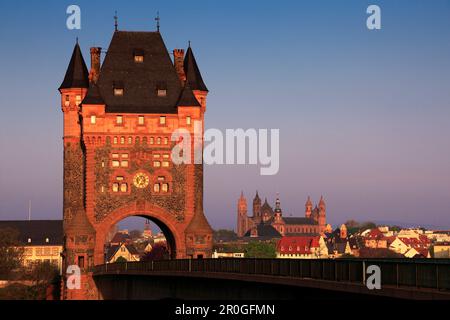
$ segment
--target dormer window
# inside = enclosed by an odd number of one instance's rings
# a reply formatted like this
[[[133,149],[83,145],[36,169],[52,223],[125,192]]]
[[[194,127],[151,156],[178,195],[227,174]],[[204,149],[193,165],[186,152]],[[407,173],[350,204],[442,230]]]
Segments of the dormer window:
[[[142,55],[135,55],[134,57],[134,61],[137,63],[143,63],[144,59],[144,56]]]
[[[114,95],[117,96],[123,96],[124,92],[124,89],[122,88],[114,88]]]
[[[123,124],[123,116],[120,115],[116,117],[116,124],[120,125]]]
[[[143,63],[144,61],[144,51],[139,49],[135,49],[137,50],[134,50],[134,62],[137,63]]]
[[[124,86],[122,82],[118,81],[113,83],[114,95],[115,96],[119,96],[119,97],[124,95]]]
[[[166,83],[162,82],[161,82],[156,85],[156,92],[158,97],[166,97],[167,95],[167,87]]]

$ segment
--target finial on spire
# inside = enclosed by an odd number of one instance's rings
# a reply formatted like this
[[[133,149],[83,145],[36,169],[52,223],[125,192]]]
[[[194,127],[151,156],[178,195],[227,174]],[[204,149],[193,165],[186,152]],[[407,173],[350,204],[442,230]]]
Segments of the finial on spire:
[[[191,46],[191,41],[189,39],[188,44],[188,48],[192,47]]]
[[[161,31],[160,30],[160,18],[159,11],[157,11],[157,18],[156,16],[155,20],[157,23],[157,32]]]
[[[76,37],[76,44],[79,44],[79,39],[80,38]]]
[[[118,31],[118,20],[117,11],[115,11],[114,22],[115,20],[115,31]]]

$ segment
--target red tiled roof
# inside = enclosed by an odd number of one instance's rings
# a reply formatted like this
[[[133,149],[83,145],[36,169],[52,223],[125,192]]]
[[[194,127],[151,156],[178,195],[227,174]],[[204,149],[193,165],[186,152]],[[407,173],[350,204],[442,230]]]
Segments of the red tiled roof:
[[[291,237],[284,237],[278,241],[277,246],[277,250],[279,253],[290,254],[311,254],[311,248],[318,248],[319,244],[320,236],[293,236]]]

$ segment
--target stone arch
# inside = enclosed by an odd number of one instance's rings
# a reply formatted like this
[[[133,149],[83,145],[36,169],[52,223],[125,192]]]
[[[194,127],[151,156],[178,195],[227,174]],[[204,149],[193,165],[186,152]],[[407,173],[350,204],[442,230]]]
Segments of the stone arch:
[[[136,203],[114,210],[100,223],[96,227],[96,235],[94,257],[94,265],[104,264],[104,247],[107,234],[112,227],[113,226],[122,220],[134,216],[141,217],[150,219],[153,222],[161,229],[166,237],[172,259],[179,258],[184,258],[186,250],[185,245],[184,227],[182,225],[178,224],[174,216],[166,210],[149,202],[144,202],[140,203]]]

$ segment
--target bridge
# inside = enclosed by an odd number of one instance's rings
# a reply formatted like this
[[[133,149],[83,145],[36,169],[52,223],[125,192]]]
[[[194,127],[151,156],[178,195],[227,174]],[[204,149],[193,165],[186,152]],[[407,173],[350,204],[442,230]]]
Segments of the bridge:
[[[119,263],[99,265],[92,271],[101,299],[118,299],[122,300],[145,299],[215,299],[219,300],[258,299],[328,299],[342,298],[363,299],[450,299],[450,259],[314,259],[308,260],[286,259],[244,259],[193,259]],[[367,266],[377,265],[381,271],[381,289],[369,290],[366,284],[368,279]]]

